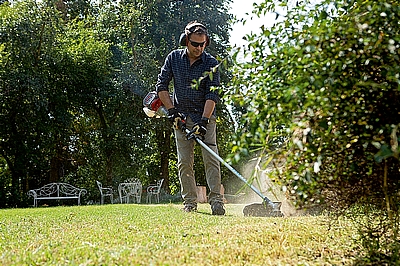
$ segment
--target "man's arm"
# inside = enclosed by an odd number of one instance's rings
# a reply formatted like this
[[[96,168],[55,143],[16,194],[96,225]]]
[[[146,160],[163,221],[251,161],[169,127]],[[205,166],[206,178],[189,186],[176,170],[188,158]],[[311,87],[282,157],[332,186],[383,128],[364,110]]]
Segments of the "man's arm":
[[[212,100],[206,100],[205,107],[204,105],[204,110],[202,116],[208,118],[210,118],[214,110],[216,103]]]
[[[163,104],[166,108],[167,110],[174,107],[172,102],[170,98],[168,87],[170,82],[172,79],[172,75],[171,58],[171,52],[166,58],[164,64],[161,68],[160,73],[159,73],[156,85],[156,90],[159,97]]]
[[[171,99],[168,91],[159,91],[158,94],[159,97],[162,102],[167,110],[174,107],[174,106]]]

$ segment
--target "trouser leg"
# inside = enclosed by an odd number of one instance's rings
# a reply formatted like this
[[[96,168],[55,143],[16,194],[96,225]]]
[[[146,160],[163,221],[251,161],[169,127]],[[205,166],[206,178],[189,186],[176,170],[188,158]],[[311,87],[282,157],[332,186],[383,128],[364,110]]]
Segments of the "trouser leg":
[[[181,187],[181,194],[185,204],[196,204],[197,194],[195,177],[193,168],[194,162],[194,150],[195,140],[186,140],[186,134],[179,130],[175,130],[175,136],[177,148],[178,160],[178,170]],[[210,205],[215,201],[223,202],[222,196],[220,193],[221,185],[220,162],[209,152],[202,147],[202,156],[205,169],[206,179],[210,192],[208,196]],[[207,126],[207,133],[203,142],[210,145],[208,146],[218,155],[218,150],[216,142],[216,118],[212,115],[210,122]],[[189,116],[186,122],[188,129],[192,128],[193,123]]]
[[[221,182],[220,163],[218,159],[208,151],[202,147],[202,152],[203,162],[205,167],[205,171],[207,183],[210,190],[210,192],[208,196],[210,205],[215,201],[223,202],[222,196],[220,192],[221,186]],[[211,117],[210,122],[207,126],[207,133],[205,136],[204,142],[218,155],[218,150],[216,136],[216,121],[215,117]]]
[[[181,186],[181,192],[183,200],[185,205],[196,205],[197,193],[196,188],[196,184],[193,167],[194,163],[194,148],[195,140],[187,140],[184,133],[179,130],[175,130],[175,136],[177,149],[178,161],[177,167]]]

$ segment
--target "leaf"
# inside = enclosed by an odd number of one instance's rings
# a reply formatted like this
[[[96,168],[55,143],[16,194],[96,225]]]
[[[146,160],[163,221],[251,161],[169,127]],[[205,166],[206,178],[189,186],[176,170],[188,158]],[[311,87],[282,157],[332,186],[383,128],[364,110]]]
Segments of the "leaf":
[[[383,162],[381,161],[383,160],[393,156],[394,155],[393,151],[389,148],[389,146],[385,144],[386,145],[382,145],[379,151],[374,156],[375,161],[379,163]]]
[[[326,19],[328,17],[328,13],[324,10],[323,10],[320,15],[320,19]]]

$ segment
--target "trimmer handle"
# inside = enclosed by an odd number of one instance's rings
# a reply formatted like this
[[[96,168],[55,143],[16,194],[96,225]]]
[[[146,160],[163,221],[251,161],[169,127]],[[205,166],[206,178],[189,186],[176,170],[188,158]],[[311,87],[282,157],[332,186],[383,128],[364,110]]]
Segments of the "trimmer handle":
[[[182,132],[185,133],[186,133],[187,128],[186,127],[186,122],[185,120],[181,120],[179,121],[178,122],[178,128],[181,129]]]

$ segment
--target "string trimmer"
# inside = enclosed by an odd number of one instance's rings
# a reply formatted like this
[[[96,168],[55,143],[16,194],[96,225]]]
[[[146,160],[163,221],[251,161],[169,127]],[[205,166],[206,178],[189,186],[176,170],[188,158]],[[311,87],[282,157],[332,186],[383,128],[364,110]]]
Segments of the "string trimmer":
[[[180,122],[179,126],[183,133],[185,133],[188,140],[193,139],[200,145],[210,153],[232,172],[236,176],[242,181],[250,188],[259,196],[263,199],[263,204],[256,203],[249,205],[244,208],[243,212],[245,216],[261,216],[265,217],[267,216],[282,217],[284,213],[280,212],[281,202],[272,202],[269,198],[265,196],[255,187],[237,171],[210,148],[209,148],[207,144],[203,142],[201,138],[192,131],[187,128],[184,122]],[[169,113],[163,105],[156,92],[153,91],[148,93],[143,100],[144,111],[148,117],[156,117],[154,118],[167,117]]]

